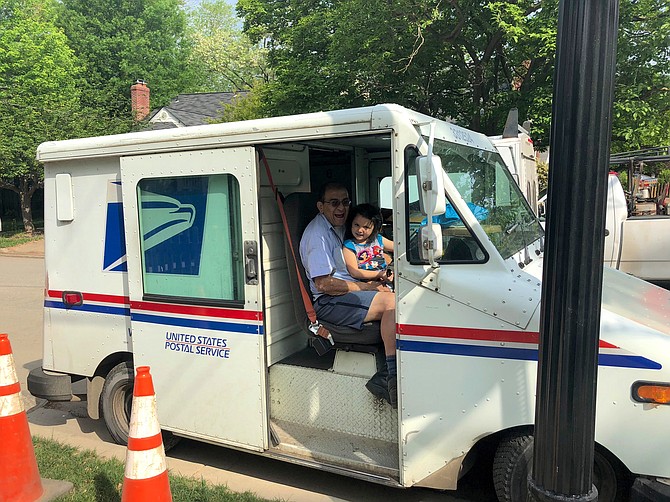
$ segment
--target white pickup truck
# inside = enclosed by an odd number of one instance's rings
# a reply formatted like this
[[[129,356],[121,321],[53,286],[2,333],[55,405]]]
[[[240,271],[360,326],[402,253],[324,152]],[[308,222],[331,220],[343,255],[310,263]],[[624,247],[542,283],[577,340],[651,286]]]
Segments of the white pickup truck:
[[[628,217],[628,210],[624,191],[617,176],[611,173],[608,182],[608,193],[607,200],[604,261],[606,265],[638,277],[670,290],[670,216],[661,215],[641,216]]]

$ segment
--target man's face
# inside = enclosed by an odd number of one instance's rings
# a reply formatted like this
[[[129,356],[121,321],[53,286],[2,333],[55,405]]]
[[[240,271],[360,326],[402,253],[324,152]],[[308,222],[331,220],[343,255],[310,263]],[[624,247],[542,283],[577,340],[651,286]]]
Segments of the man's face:
[[[325,193],[323,201],[316,202],[319,210],[326,218],[332,226],[337,227],[344,225],[348,214],[350,202],[347,190],[345,189],[328,189]]]

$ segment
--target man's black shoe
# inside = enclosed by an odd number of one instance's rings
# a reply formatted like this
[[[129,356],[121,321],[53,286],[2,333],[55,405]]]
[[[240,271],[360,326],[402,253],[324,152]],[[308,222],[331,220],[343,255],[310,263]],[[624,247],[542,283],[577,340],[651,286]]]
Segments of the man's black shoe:
[[[386,367],[373,375],[373,377],[366,383],[366,387],[375,397],[389,401],[389,395],[387,387],[387,372]]]
[[[397,375],[389,375],[387,378],[387,386],[389,398],[388,401],[391,405],[394,410],[398,408],[397,383]]]

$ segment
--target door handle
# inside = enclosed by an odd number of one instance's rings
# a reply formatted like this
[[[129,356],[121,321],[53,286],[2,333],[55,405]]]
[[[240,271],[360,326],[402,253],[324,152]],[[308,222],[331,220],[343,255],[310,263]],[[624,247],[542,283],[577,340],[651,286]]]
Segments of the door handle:
[[[245,257],[245,269],[246,283],[250,285],[258,285],[258,247],[256,241],[244,241]]]

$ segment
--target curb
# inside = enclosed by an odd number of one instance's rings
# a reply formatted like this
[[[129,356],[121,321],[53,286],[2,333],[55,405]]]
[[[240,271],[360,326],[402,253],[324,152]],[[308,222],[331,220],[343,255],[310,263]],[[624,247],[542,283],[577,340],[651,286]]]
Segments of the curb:
[[[30,258],[43,259],[45,254],[18,253],[11,252],[4,252],[0,249],[0,256],[14,257],[23,258]]]

